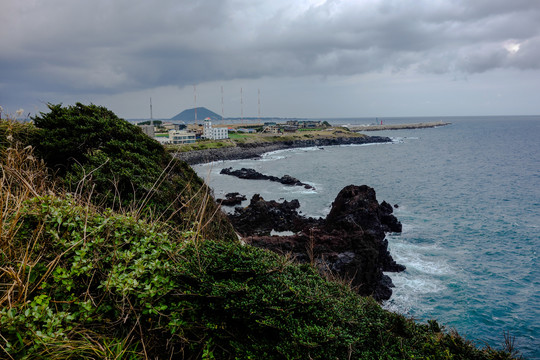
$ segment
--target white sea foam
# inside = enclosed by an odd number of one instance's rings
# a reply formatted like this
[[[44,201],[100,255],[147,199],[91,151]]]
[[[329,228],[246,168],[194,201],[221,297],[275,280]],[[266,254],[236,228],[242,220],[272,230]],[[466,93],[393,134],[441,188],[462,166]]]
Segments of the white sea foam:
[[[270,233],[270,236],[290,236],[294,235],[294,232],[290,231],[276,231],[272,229]]]
[[[540,205],[538,201],[538,138],[540,119],[537,115],[532,122],[529,118],[503,122],[499,119],[456,119],[455,125],[434,130],[403,130],[381,134],[395,136],[391,145],[366,148],[328,146],[319,153],[306,153],[305,149],[281,150],[273,157],[285,157],[278,161],[263,164],[259,172],[276,176],[288,173],[303,181],[315,180],[316,193],[300,194],[301,188],[284,190],[276,183],[241,181],[232,177],[216,176],[214,181],[229,192],[240,191],[250,197],[255,191],[266,199],[299,198],[303,214],[315,217],[326,215],[333,200],[342,187],[351,184],[367,184],[374,187],[380,198],[400,205],[394,214],[403,224],[403,232],[399,235],[388,234],[390,252],[396,261],[408,267],[403,273],[388,273],[395,285],[392,298],[384,305],[420,319],[435,318],[469,336],[489,342],[496,335],[500,335],[500,328],[486,326],[486,313],[510,313],[503,328],[510,330],[521,343],[527,358],[540,358],[536,338],[531,341],[529,334],[539,334],[538,298],[537,291],[539,287],[537,232],[540,225],[536,215]],[[221,166],[240,166],[256,168],[257,161],[245,160],[241,162],[226,162]],[[521,317],[520,321],[511,320],[513,316]]]
[[[317,151],[321,149],[318,147],[306,147],[304,148],[293,148],[281,149],[272,151],[262,154],[260,159],[259,160],[259,161],[264,160],[278,160],[286,158],[290,155],[292,155],[300,152]]]
[[[289,158],[286,156],[280,156],[276,155],[274,156],[264,157],[258,160],[258,161],[263,162],[267,162],[281,160]]]
[[[433,275],[442,275],[451,274],[452,272],[451,268],[441,260],[437,261],[429,261],[423,258],[423,256],[419,254],[414,255],[412,254],[407,257],[401,257],[400,261],[409,268],[417,271],[421,273]]]
[[[406,266],[409,272],[414,272],[418,274],[445,275],[453,273],[454,271],[443,258],[444,257],[438,256],[445,251],[445,250],[438,245],[430,243],[429,245],[423,244],[414,244],[410,243],[410,239],[404,239],[396,237],[392,237],[390,241],[390,251],[397,262]]]
[[[317,194],[317,190],[315,189],[307,189],[302,186],[296,186],[284,185],[282,188],[284,192],[288,192],[294,194]]]

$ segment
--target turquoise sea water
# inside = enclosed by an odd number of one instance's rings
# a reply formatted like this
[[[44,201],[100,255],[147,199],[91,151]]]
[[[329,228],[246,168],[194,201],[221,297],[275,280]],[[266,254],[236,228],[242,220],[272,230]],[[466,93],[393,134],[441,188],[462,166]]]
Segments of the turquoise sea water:
[[[538,268],[538,250],[540,239],[540,116],[507,116],[502,117],[410,118],[382,119],[386,123],[411,123],[443,120],[452,122],[449,126],[427,129],[372,132],[367,134],[393,137],[394,143],[359,146],[344,146],[285,150],[266,154],[259,160],[241,160],[194,166],[196,171],[209,182],[217,198],[228,192],[236,191],[249,196],[259,192],[265,199],[300,199],[302,213],[311,216],[325,216],[334,198],[343,187],[350,184],[366,184],[375,188],[378,200],[400,205],[394,213],[404,225],[403,234],[389,235],[390,250],[396,261],[407,266],[406,272],[390,275],[395,285],[393,297],[383,305],[388,309],[409,315],[421,321],[435,319],[481,345],[487,344],[498,347],[503,343],[505,331],[515,338],[515,345],[527,359],[540,359],[540,272]],[[252,167],[265,174],[279,176],[288,174],[314,186],[315,191],[263,181],[245,180],[218,174],[222,167]],[[368,119],[329,119],[333,124],[373,122]]]

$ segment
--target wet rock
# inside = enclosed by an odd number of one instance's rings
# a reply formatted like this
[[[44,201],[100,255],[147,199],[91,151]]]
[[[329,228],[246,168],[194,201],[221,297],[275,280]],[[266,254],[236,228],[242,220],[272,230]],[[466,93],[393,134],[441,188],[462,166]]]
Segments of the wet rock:
[[[237,232],[245,236],[259,235],[257,236],[269,235],[272,230],[279,231],[294,231],[299,230],[306,224],[306,219],[302,216],[298,214],[297,210],[300,206],[299,200],[285,201],[280,203],[275,201],[266,201],[257,193],[251,198],[249,206],[245,208],[237,207],[234,213],[229,215],[231,221]]]
[[[358,186],[350,185],[341,190],[332,205],[331,211],[326,219],[307,218],[298,214],[298,200],[280,203],[273,201],[266,201],[256,194],[252,199],[249,206],[245,208],[236,208],[235,213],[229,216],[237,231],[252,245],[268,249],[280,253],[291,253],[298,262],[309,262],[318,267],[321,272],[329,272],[348,281],[361,295],[371,295],[378,300],[388,300],[392,293],[392,280],[382,272],[403,271],[405,267],[395,262],[388,250],[388,243],[384,233],[392,231],[401,232],[401,225],[392,213],[392,207],[386,202],[379,204],[376,198],[375,190],[367,186]],[[278,231],[292,231],[296,234],[289,236],[269,236],[271,229]]]
[[[293,177],[289,175],[285,175],[280,178],[275,176],[262,174],[255,170],[250,168],[242,168],[238,170],[233,170],[231,166],[228,168],[223,168],[220,172],[220,174],[231,175],[242,179],[259,180],[266,180],[280,183],[285,185],[296,186],[302,186],[307,189],[314,189],[311,185],[304,183]]]
[[[243,202],[241,201],[247,200],[246,196],[242,195],[237,192],[232,192],[234,193],[228,193],[226,194],[224,199],[216,199],[217,203],[223,206],[234,206],[239,205]]]

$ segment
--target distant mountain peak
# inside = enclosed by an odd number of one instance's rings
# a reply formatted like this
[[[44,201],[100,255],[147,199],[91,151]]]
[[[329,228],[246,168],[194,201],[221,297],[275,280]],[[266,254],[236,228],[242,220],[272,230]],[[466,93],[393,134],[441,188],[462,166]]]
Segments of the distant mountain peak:
[[[204,107],[198,107],[196,108],[186,109],[170,119],[173,120],[177,120],[191,122],[195,122],[195,109],[196,111],[196,115],[197,121],[201,121],[206,118],[210,118],[212,120],[220,120],[221,116],[214,112]]]

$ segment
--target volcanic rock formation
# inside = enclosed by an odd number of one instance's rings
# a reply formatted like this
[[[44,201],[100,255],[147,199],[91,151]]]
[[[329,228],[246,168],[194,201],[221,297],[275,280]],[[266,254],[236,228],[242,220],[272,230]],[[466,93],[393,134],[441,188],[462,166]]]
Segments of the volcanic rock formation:
[[[228,193],[226,194],[224,199],[216,199],[217,203],[223,206],[231,206],[240,205],[243,201],[247,199],[245,195],[239,194],[238,192],[234,192],[232,193]]]
[[[298,186],[302,186],[307,189],[313,189],[312,185],[306,184],[295,178],[289,175],[285,175],[280,178],[271,175],[267,175],[260,173],[253,169],[247,168],[242,168],[239,170],[234,170],[230,167],[228,168],[224,168],[219,172],[222,174],[234,176],[242,179],[261,180],[267,180],[277,182],[286,185]]]
[[[331,210],[326,219],[307,218],[298,214],[299,203],[296,199],[288,202],[265,201],[259,194],[254,195],[248,207],[235,209],[235,213],[229,216],[236,230],[252,245],[281,253],[291,253],[298,262],[309,262],[315,264],[321,272],[334,275],[346,280],[362,295],[371,295],[378,300],[386,300],[390,298],[393,285],[391,279],[382,271],[393,272],[403,271],[405,267],[395,262],[388,250],[388,242],[385,236],[385,232],[402,232],[401,224],[392,213],[392,206],[385,202],[378,204],[375,190],[365,185],[360,186],[350,185],[340,191],[332,205]],[[296,234],[289,236],[270,236],[271,230],[282,231],[291,231]]]

